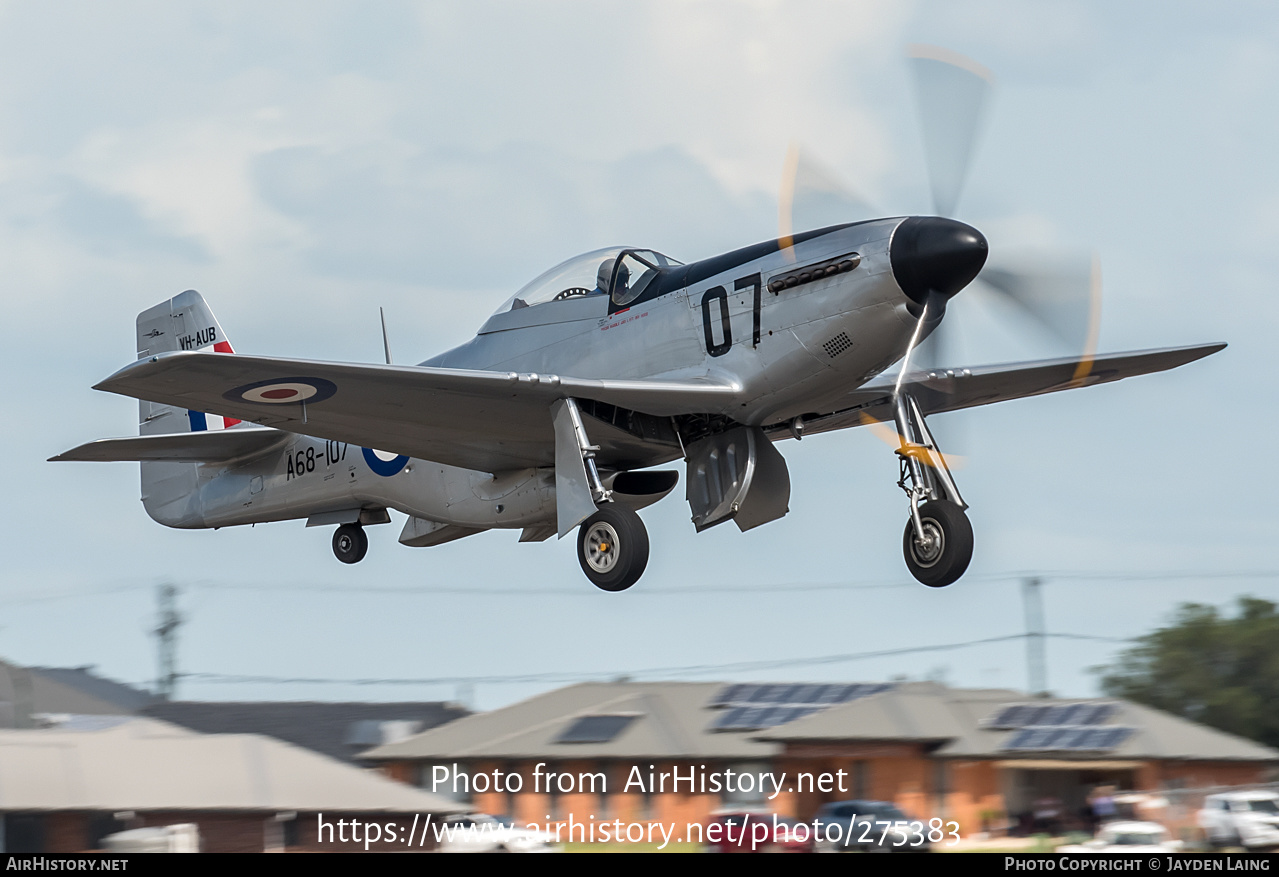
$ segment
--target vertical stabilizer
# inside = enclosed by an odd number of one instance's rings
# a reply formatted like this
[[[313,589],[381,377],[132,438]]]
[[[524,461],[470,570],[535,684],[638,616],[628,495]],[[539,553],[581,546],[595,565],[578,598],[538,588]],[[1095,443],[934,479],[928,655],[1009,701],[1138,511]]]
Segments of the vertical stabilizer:
[[[160,353],[184,350],[200,350],[233,353],[230,342],[201,294],[193,290],[188,290],[140,313],[137,318],[137,350],[139,359]],[[198,484],[198,463],[142,462],[141,466],[142,500],[149,515],[158,522],[176,527],[199,527],[203,524],[195,501]],[[169,434],[232,427],[239,421],[205,413],[141,400],[139,412],[139,435]]]

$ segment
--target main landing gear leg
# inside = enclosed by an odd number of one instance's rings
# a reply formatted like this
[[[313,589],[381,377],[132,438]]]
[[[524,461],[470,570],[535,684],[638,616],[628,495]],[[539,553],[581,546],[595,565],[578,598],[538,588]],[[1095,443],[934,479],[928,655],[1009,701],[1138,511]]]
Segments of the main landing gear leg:
[[[596,446],[591,445],[575,401],[571,397],[566,402],[591,494],[598,509],[580,525],[577,542],[579,562],[584,573],[593,584],[604,591],[622,591],[632,586],[644,573],[649,555],[649,542],[646,530],[637,513],[629,507],[613,501],[611,492],[605,489],[595,461]]]
[[[903,538],[903,550],[907,567],[917,580],[930,587],[944,587],[958,580],[968,567],[973,551],[973,531],[965,512],[966,506],[914,399],[908,394],[902,394],[895,401],[894,417],[902,443],[897,452],[900,462],[900,478],[898,484],[910,498],[910,516]]]
[[[338,560],[344,563],[351,564],[357,563],[364,558],[368,548],[368,538],[362,526],[358,523],[348,523],[338,527],[333,537],[332,544],[333,551]]]

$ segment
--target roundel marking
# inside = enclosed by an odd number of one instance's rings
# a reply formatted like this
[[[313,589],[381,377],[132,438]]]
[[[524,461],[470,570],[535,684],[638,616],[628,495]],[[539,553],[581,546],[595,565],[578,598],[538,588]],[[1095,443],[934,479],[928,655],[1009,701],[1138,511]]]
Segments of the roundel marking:
[[[387,452],[364,447],[362,453],[365,461],[374,473],[381,476],[388,477],[396,474],[404,468],[410,458],[405,455],[397,455]]]
[[[293,404],[324,401],[336,393],[336,385],[329,381],[321,378],[299,376],[255,382],[235,388],[224,393],[222,397],[230,401],[243,401],[268,405]]]

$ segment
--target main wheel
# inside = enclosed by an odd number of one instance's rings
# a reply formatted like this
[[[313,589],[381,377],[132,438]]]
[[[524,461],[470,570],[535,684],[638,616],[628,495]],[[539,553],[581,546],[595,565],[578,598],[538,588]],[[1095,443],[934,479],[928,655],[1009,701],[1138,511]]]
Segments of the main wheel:
[[[633,585],[641,576],[645,570],[649,554],[649,544],[647,532],[639,516],[628,507],[615,503],[607,503],[581,525],[578,538],[579,561],[584,572],[593,584],[605,591],[622,591]]]
[[[922,538],[916,532],[913,516],[908,520],[903,539],[903,549],[906,563],[912,575],[923,584],[932,587],[944,587],[958,580],[966,570],[972,557],[974,539],[971,525],[963,510],[955,503],[945,500],[933,500],[919,506],[919,514],[924,531]]]
[[[333,551],[338,560],[344,563],[353,564],[363,559],[368,549],[368,540],[362,526],[358,524],[343,524],[336,530],[332,542]]]

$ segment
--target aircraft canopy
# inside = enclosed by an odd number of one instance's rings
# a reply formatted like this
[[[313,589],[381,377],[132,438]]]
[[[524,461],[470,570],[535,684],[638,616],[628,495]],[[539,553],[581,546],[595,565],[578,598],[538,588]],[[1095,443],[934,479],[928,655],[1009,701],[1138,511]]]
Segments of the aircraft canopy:
[[[622,305],[635,298],[660,269],[684,264],[656,251],[617,247],[592,251],[572,258],[548,270],[523,287],[497,309],[496,314],[583,296],[607,294],[612,286],[616,303]],[[620,271],[617,263],[621,258]]]

